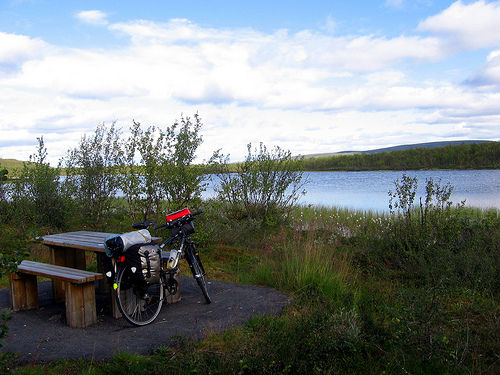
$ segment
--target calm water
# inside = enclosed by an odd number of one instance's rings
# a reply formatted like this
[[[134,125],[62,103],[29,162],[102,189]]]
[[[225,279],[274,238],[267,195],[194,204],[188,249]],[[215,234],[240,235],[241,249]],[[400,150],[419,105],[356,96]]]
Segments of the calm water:
[[[460,170],[458,171],[409,171],[405,172],[397,171],[355,172],[310,172],[303,174],[309,181],[305,187],[307,194],[300,199],[299,203],[304,204],[344,207],[353,209],[383,211],[388,211],[389,198],[388,191],[395,190],[394,181],[400,179],[404,172],[411,177],[418,177],[419,187],[416,202],[419,196],[423,196],[426,178],[431,178],[442,185],[449,183],[454,187],[451,199],[455,204],[465,200],[468,206],[487,208],[494,207],[500,209],[500,170]],[[210,185],[204,197],[210,197],[214,196],[213,187]]]

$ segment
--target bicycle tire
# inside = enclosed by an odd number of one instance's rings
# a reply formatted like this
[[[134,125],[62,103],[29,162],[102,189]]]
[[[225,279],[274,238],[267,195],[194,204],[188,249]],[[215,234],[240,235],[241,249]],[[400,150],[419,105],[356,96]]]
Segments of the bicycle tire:
[[[202,268],[201,268],[196,256],[192,256],[191,266],[191,270],[193,274],[193,276],[197,282],[202,292],[204,297],[207,304],[211,304],[211,299],[208,293],[207,285]]]
[[[125,319],[134,326],[143,326],[149,324],[155,320],[161,309],[164,299],[164,291],[162,277],[158,283],[151,284],[139,285],[131,279],[131,272],[128,266],[124,265],[118,272],[116,277],[115,294],[119,310]]]

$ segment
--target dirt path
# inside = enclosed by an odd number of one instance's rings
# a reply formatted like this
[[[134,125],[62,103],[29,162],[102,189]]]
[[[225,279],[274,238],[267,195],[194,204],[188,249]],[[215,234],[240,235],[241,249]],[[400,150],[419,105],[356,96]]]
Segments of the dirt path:
[[[220,332],[232,326],[243,324],[254,316],[280,313],[289,302],[287,296],[273,289],[211,281],[208,289],[214,302],[209,305],[205,304],[200,290],[192,278],[181,277],[182,300],[176,304],[164,306],[158,318],[150,325],[138,328],[130,325],[123,319],[114,319],[105,312],[106,298],[98,298],[98,323],[90,327],[71,329],[65,323],[64,305],[52,305],[50,282],[39,283],[39,299],[41,308],[36,310],[12,313],[12,319],[8,322],[9,332],[2,350],[19,353],[19,363],[40,363],[65,358],[79,358],[99,360],[111,358],[116,352],[123,351],[145,354],[150,353],[158,346],[173,344],[172,338],[177,335],[192,338],[200,338],[212,332]],[[0,293],[0,308],[9,307],[8,289],[2,289]]]

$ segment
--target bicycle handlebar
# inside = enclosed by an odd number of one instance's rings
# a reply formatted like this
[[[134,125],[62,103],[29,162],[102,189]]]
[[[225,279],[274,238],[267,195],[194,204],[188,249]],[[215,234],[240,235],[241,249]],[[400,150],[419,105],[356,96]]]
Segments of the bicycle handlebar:
[[[194,220],[194,216],[196,216],[204,212],[201,208],[199,210],[195,212],[185,216],[166,223],[154,227],[155,231],[157,229],[168,228],[172,228],[183,225],[184,224],[193,220]]]
[[[145,221],[147,222],[143,222],[135,223],[131,226],[135,229],[139,229],[137,230],[144,229],[145,229],[152,225],[154,225],[154,222],[150,221]]]

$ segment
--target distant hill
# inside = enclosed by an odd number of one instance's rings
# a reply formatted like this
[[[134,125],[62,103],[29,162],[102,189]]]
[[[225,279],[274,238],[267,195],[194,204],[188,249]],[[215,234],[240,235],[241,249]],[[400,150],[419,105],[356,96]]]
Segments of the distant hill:
[[[3,169],[5,168],[9,170],[12,169],[23,168],[23,163],[25,162],[14,159],[4,159],[0,158],[0,168]]]
[[[418,148],[432,148],[448,146],[453,146],[465,144],[474,144],[495,142],[496,141],[484,140],[462,140],[458,141],[448,141],[432,142],[412,144],[395,146],[383,148],[361,151],[344,151],[332,153],[326,153],[312,154],[304,155],[304,158],[324,157],[336,155],[363,154],[371,154],[383,152],[397,151]]]

